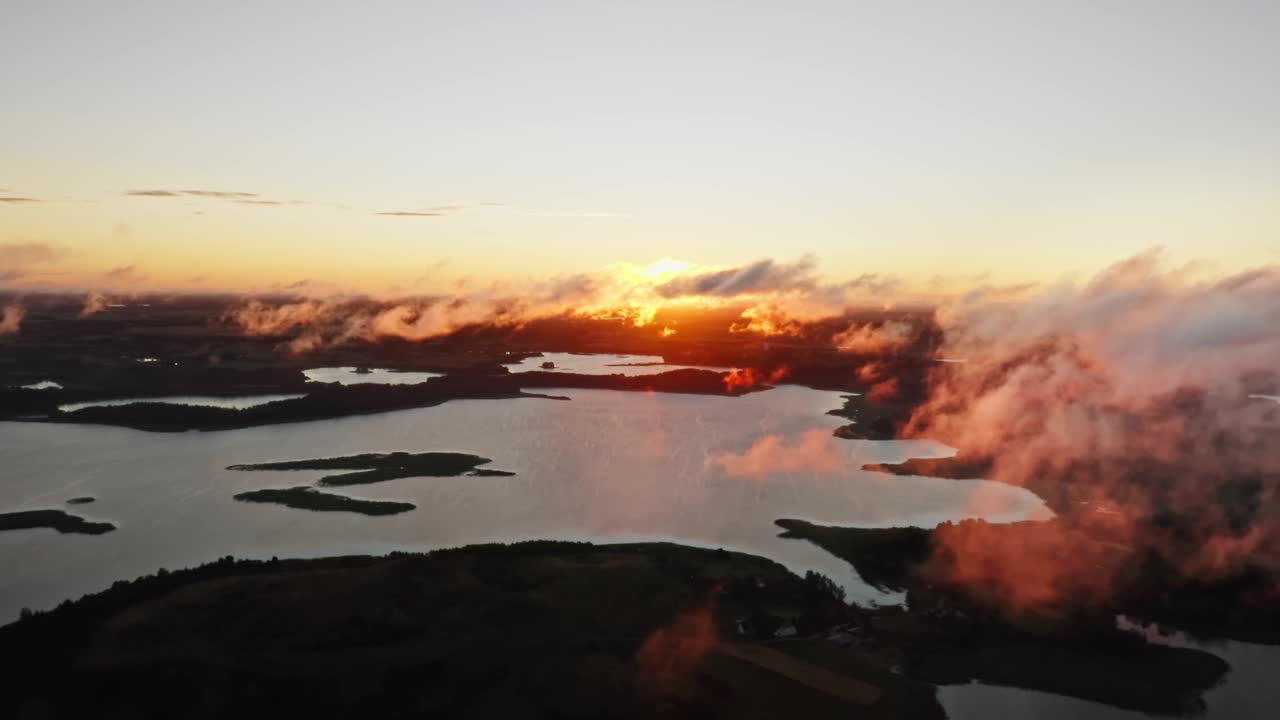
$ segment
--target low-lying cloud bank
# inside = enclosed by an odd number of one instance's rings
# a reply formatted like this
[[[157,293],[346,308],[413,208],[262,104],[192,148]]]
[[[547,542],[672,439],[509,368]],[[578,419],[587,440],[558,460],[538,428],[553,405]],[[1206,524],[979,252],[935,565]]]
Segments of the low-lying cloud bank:
[[[330,295],[276,299],[246,299],[221,318],[247,335],[275,338],[290,352],[303,353],[352,341],[429,340],[477,327],[512,328],[553,317],[608,319],[683,342],[693,334],[657,321],[689,308],[710,308],[731,319],[727,332],[740,334],[756,349],[784,348],[802,358],[848,353],[849,384],[861,388],[867,402],[909,404],[921,399],[900,434],[941,441],[960,449],[951,469],[1032,489],[1071,522],[1045,526],[1031,542],[993,542],[985,530],[958,526],[939,529],[933,569],[944,580],[996,588],[1013,605],[1032,606],[1062,597],[1106,594],[1126,565],[1115,558],[1148,557],[1189,578],[1212,579],[1229,575],[1257,557],[1279,557],[1280,404],[1257,396],[1280,396],[1280,269],[1270,266],[1210,279],[1189,268],[1168,268],[1157,250],[1118,263],[1085,283],[977,290],[941,303],[930,313],[855,313],[850,307],[886,308],[902,302],[901,282],[871,272],[842,283],[826,280],[811,257],[789,262],[761,260],[732,267],[700,268],[667,259],[648,266],[627,265],[520,286],[495,287],[452,295],[378,300]],[[716,458],[725,473],[757,477],[836,464],[826,430],[795,443],[772,439],[741,458]],[[23,270],[51,260],[55,251],[42,245],[0,245],[0,258]],[[725,377],[728,388],[784,381],[786,369],[772,364],[770,373],[746,368]],[[134,285],[142,277],[130,265],[103,276],[113,289]],[[18,333],[24,308],[11,304],[0,316],[0,333]],[[1109,543],[1096,553],[1078,545],[1080,527]],[[82,317],[102,311],[107,298],[95,293],[86,296]],[[927,378],[902,376],[906,366],[931,368]],[[1016,578],[1035,578],[1017,589]]]
[[[440,337],[471,326],[518,327],[529,322],[559,316],[620,320],[642,328],[651,325],[663,309],[744,307],[731,332],[813,340],[814,320],[840,315],[849,305],[885,302],[885,291],[897,282],[871,273],[846,283],[826,283],[820,278],[814,259],[804,258],[791,264],[762,260],[737,267],[705,269],[665,259],[648,266],[620,264],[598,273],[582,273],[516,288],[500,287],[449,296],[418,297],[379,301],[330,296],[283,301],[248,300],[224,317],[252,336],[295,335],[287,347],[295,353],[355,340],[373,341],[393,337],[416,341]],[[846,324],[819,332],[824,343],[838,333],[850,352],[864,352],[881,343],[886,347],[906,345],[913,336],[913,327]],[[662,338],[677,335],[678,329],[667,326],[654,329]]]
[[[941,344],[918,343],[926,328],[911,319],[854,320],[845,310],[856,303],[889,306],[894,281],[870,274],[846,283],[826,282],[811,258],[785,263],[764,260],[730,268],[701,269],[667,260],[648,267],[618,266],[605,273],[570,276],[514,292],[494,290],[469,295],[372,303],[326,298],[283,303],[249,301],[226,317],[249,334],[285,337],[293,353],[352,340],[437,338],[471,326],[511,327],[552,316],[611,318],[645,328],[661,310],[677,307],[745,307],[731,331],[820,345],[861,358],[849,381],[865,385],[870,403],[897,400],[905,383],[874,357],[910,352],[963,361],[936,364],[928,379],[926,396],[903,429],[904,436],[938,439],[956,447],[973,474],[1029,488],[1097,527],[1128,554],[1150,553],[1192,578],[1229,575],[1256,554],[1280,551],[1280,524],[1264,508],[1275,506],[1280,474],[1280,405],[1251,396],[1280,394],[1280,269],[1262,268],[1206,280],[1187,268],[1168,269],[1154,249],[1115,265],[1086,283],[972,292],[940,305],[928,330],[941,329]],[[1005,553],[985,556],[974,549],[972,532],[940,532],[939,557],[949,562],[955,577],[979,577],[958,558],[982,557],[992,567],[1047,563],[1058,568],[1041,584],[1063,593],[1096,591],[1095,584],[1109,582],[1106,569],[1074,567],[1067,546],[1055,560]],[[1053,537],[1045,536],[1038,547],[1053,548]]]
[[[1054,499],[1110,539],[1122,555],[1150,557],[1193,579],[1212,580],[1238,571],[1253,558],[1280,551],[1280,526],[1275,516],[1280,471],[1280,406],[1249,396],[1275,393],[1280,379],[1280,270],[1263,268],[1211,280],[1197,280],[1188,269],[1167,269],[1153,250],[1113,266],[1084,285],[1062,286],[1016,299],[978,292],[938,311],[945,339],[940,354],[966,361],[942,364],[931,375],[927,400],[915,412],[904,434],[936,439],[958,447],[965,464],[989,478],[1027,487]],[[1109,574],[1126,566],[1084,553],[1072,534],[1040,533],[1036,543],[989,552],[979,532],[954,528],[939,534],[938,560],[955,578],[988,584],[993,577],[1018,578],[1037,567],[1037,599],[1106,593],[1118,579]]]

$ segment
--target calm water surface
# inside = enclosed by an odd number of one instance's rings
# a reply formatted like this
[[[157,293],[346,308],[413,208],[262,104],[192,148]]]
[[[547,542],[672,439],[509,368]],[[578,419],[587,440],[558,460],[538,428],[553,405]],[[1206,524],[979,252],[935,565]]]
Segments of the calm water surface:
[[[891,476],[860,471],[861,463],[950,454],[950,448],[926,441],[864,442],[833,439],[829,432],[844,421],[823,413],[842,404],[839,394],[788,386],[737,398],[565,389],[571,400],[523,399],[457,401],[419,410],[213,433],[153,433],[99,426],[0,422],[0,510],[61,507],[67,498],[88,494],[99,500],[72,512],[116,523],[117,531],[100,536],[63,535],[51,530],[0,532],[0,617],[15,616],[21,606],[40,608],[158,569],[188,566],[223,556],[309,556],[451,546],[476,542],[544,538],[612,541],[661,539],[735,548],[776,559],[797,570],[819,569],[847,587],[857,600],[887,602],[895,599],[860,582],[847,564],[805,542],[778,538],[775,518],[796,517],[858,526],[923,525],[974,515],[1010,520],[1047,513],[1039,499],[1027,491],[994,483]],[[394,450],[470,452],[494,459],[491,467],[517,472],[515,477],[408,478],[350,489],[353,496],[411,501],[418,509],[392,517],[316,512],[232,500],[246,489],[314,483],[323,472],[231,472],[226,465]]]
[[[715,371],[729,371],[730,367],[696,366],[665,364],[662,356],[558,353],[544,353],[540,356],[526,358],[520,362],[507,365],[512,373],[544,370],[541,366],[544,362],[552,362],[554,366],[553,370],[584,374],[602,375],[619,374],[634,376],[657,374],[673,370],[693,367]]]
[[[0,619],[16,618],[20,607],[43,608],[161,568],[189,567],[228,554],[240,557],[302,557],[444,547],[479,542],[542,538],[617,541],[668,539],[701,546],[733,548],[775,559],[796,571],[817,569],[841,583],[860,602],[893,602],[900,599],[862,584],[847,564],[805,542],[781,539],[772,521],[785,516],[855,526],[924,525],[971,516],[1008,521],[1049,515],[1040,499],[1024,490],[996,483],[895,476],[863,472],[860,464],[949,455],[952,449],[927,441],[841,441],[829,434],[845,420],[824,414],[842,404],[839,393],[786,386],[737,398],[564,389],[569,401],[538,399],[456,401],[432,408],[225,432],[164,434],[94,426],[0,423],[0,511],[62,507],[68,498],[90,494],[97,503],[69,508],[74,513],[115,523],[119,529],[102,536],[63,535],[50,530],[0,532]],[[518,472],[516,477],[409,478],[343,490],[362,497],[411,501],[418,509],[392,517],[315,512],[233,501],[232,495],[251,489],[314,483],[323,472],[231,472],[226,465],[394,450],[456,450],[493,458],[490,467]],[[975,684],[940,688],[940,696],[951,717],[1136,718],[1139,714],[1043,693]],[[1234,664],[1231,676],[1207,697],[1212,717],[1270,717],[1280,698],[1271,676],[1280,656],[1273,647],[1229,643],[1209,648]],[[553,355],[527,361],[534,368],[548,359],[576,372],[657,372],[673,366],[614,368],[613,363],[653,361],[642,357]],[[326,372],[370,378],[341,367]]]
[[[206,396],[170,396],[139,398],[127,398],[103,400],[75,403],[59,406],[59,410],[66,412],[97,406],[120,406],[143,402],[215,407],[233,409],[242,409],[277,401],[304,397],[304,394],[276,394],[274,395],[263,395],[228,397]]]
[[[393,385],[422,383],[433,377],[440,377],[440,373],[413,371],[397,371],[380,368],[369,369],[364,373],[357,372],[357,367],[326,367],[303,370],[304,375],[309,382],[338,383],[343,385],[364,384],[388,384]]]

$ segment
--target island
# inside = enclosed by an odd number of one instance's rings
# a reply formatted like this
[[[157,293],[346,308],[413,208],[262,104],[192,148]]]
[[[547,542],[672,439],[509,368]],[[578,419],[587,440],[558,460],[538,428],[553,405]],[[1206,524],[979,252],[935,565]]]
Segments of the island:
[[[235,494],[234,499],[246,502],[281,504],[291,508],[325,512],[351,512],[374,516],[393,515],[413,510],[417,506],[406,502],[382,501],[354,498],[342,495],[323,492],[309,486],[298,486],[289,488],[269,488]]]
[[[492,462],[489,458],[464,453],[448,452],[426,452],[422,453],[392,452],[388,453],[369,453],[347,456],[250,464],[231,465],[227,469],[237,471],[348,470],[355,471],[323,476],[319,481],[319,485],[336,486],[368,484],[409,477],[448,477],[465,475],[480,476],[513,476],[511,472],[477,467]]]
[[[533,398],[563,400],[567,398],[528,391],[549,388],[613,390],[631,392],[656,392],[734,396],[771,389],[771,385],[761,383],[748,386],[727,382],[727,373],[688,368],[643,376],[577,374],[542,370],[512,374],[504,372],[467,372],[434,377],[422,383],[393,385],[371,383],[344,385],[336,383],[307,383],[304,395],[239,409],[142,401],[110,406],[97,405],[68,411],[58,409],[66,404],[100,398],[100,393],[11,389],[0,391],[0,418],[19,419],[30,422],[78,423],[111,425],[155,432],[215,431],[379,413],[435,406],[452,400]]]
[[[53,717],[176,717],[284,715],[302,717],[471,717],[743,718],[764,720],[787,717],[943,720],[934,686],[870,662],[825,639],[829,630],[861,623],[859,612],[845,603],[834,583],[814,573],[800,578],[773,561],[732,552],[667,544],[606,545],[537,541],[510,545],[483,545],[421,554],[293,560],[223,560],[207,565],[117,583],[110,589],[0,627],[0,664],[10,708],[39,708]]]
[[[58,509],[44,509],[4,513],[0,513],[0,531],[45,528],[53,529],[65,534],[83,534],[98,535],[116,530],[113,524],[105,522],[94,522]]]

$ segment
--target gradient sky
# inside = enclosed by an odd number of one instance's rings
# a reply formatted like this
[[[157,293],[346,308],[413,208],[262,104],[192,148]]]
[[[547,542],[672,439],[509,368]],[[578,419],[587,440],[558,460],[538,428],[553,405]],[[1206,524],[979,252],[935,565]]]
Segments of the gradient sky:
[[[49,245],[55,257],[26,262],[17,284],[262,288],[304,279],[369,289],[436,290],[464,276],[478,282],[558,275],[668,256],[708,266],[814,254],[832,279],[882,271],[923,287],[940,274],[956,282],[1045,280],[1088,271],[1157,244],[1176,260],[1208,259],[1229,270],[1280,260],[1280,1],[834,2],[157,2],[39,0],[6,4],[0,30],[0,197],[38,200],[0,202],[0,246]],[[182,194],[184,190],[254,194],[234,197]],[[125,194],[161,190],[177,196]]]

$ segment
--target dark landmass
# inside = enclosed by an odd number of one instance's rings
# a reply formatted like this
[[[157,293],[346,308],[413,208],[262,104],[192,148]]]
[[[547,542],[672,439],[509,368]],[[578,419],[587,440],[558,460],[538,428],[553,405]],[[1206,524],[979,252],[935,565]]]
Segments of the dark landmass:
[[[0,513],[0,531],[45,528],[50,528],[65,534],[104,534],[116,529],[112,523],[96,522],[55,509]]]
[[[402,478],[431,476],[436,477],[445,477],[456,476],[470,473],[426,473],[412,469],[394,468],[379,468],[369,470],[325,476],[319,480],[318,485],[335,487],[378,483]]]
[[[869,399],[864,395],[845,395],[842,407],[831,410],[827,414],[855,421],[835,429],[832,434],[836,437],[844,439],[877,440],[891,440],[897,438],[900,427],[909,419],[915,401],[892,400],[878,401]]]
[[[785,529],[780,537],[806,540],[853,565],[860,577],[869,584],[885,589],[899,591],[905,588],[913,567],[925,561],[930,553],[930,530],[917,527],[875,528],[854,528],[823,526],[801,520],[781,519],[775,523]]]
[[[769,385],[727,388],[723,373],[694,369],[682,369],[650,376],[594,375],[536,371],[516,374],[465,374],[436,377],[422,383],[405,385],[309,383],[305,397],[281,400],[241,409],[142,402],[116,406],[93,406],[65,413],[57,409],[67,396],[64,391],[4,390],[0,395],[15,398],[15,404],[0,413],[14,419],[112,425],[150,431],[171,432],[195,430],[212,431],[333,418],[433,406],[459,399],[563,398],[526,392],[524,388],[612,389],[621,391],[683,393],[731,396],[770,389]],[[31,398],[37,396],[44,398],[38,402]]]
[[[294,470],[355,470],[352,472],[325,476],[319,481],[319,485],[338,486],[368,484],[409,477],[444,477],[465,475],[482,476],[511,476],[515,473],[497,470],[476,468],[493,461],[487,458],[463,453],[443,452],[410,453],[405,452],[371,453],[349,456],[304,460],[232,465],[227,468],[234,471]]]
[[[432,406],[456,399],[497,399],[539,397],[545,396],[524,393],[509,383],[494,383],[482,378],[449,376],[414,385],[389,385],[365,384],[344,386],[336,384],[316,384],[305,397],[278,401],[243,409],[237,409],[152,403],[90,407],[67,413],[54,411],[46,421],[114,425],[149,431],[174,432],[196,430],[211,431],[334,418]]]
[[[66,502],[71,505],[87,504],[95,502],[96,498],[88,496],[82,496],[69,499]]]
[[[459,475],[480,465],[488,463],[490,459],[464,453],[440,452],[410,453],[400,451],[388,453],[369,453],[324,458],[231,465],[226,469],[240,471],[286,470],[340,470],[389,469],[415,469],[426,475]]]
[[[1026,474],[1026,485],[1013,484],[1035,493],[1064,522],[1082,535],[1100,541],[1128,542],[1133,537],[1157,538],[1170,545],[1184,546],[1187,556],[1193,555],[1203,540],[1218,534],[1245,535],[1258,521],[1275,512],[1275,497],[1266,490],[1275,480],[1247,470],[1216,479],[1210,504],[1188,512],[1169,494],[1188,469],[1178,463],[1161,462],[1140,456],[1125,464],[1112,462],[1104,469],[1089,461],[1080,461]],[[911,459],[898,464],[863,464],[864,470],[901,475],[913,475],[954,479],[1004,480],[999,473],[992,473],[996,459],[962,451],[950,458]],[[1109,507],[1099,505],[1099,498],[1123,498],[1127,496],[1146,498],[1145,502],[1119,515],[1116,501]],[[1143,528],[1141,533],[1114,533],[1116,523],[1129,528]],[[1272,569],[1280,569],[1271,556]]]
[[[410,503],[404,502],[369,500],[322,492],[310,486],[299,486],[290,488],[269,488],[235,494],[234,499],[246,502],[281,504],[291,508],[330,512],[353,512],[373,516],[393,515],[413,510],[416,506]]]
[[[913,609],[924,598],[945,598],[944,603],[969,608],[970,612],[1003,617],[1005,622],[1050,633],[1087,627],[1111,628],[1120,614],[1179,628],[1205,640],[1227,639],[1280,645],[1280,611],[1273,599],[1280,596],[1280,582],[1268,568],[1252,564],[1210,580],[1185,576],[1152,552],[1139,552],[1114,542],[1095,527],[1078,525],[1073,518],[1058,518],[1043,522],[989,523],[979,520],[945,523],[933,529],[909,528],[850,528],[818,525],[800,520],[777,520],[786,531],[781,537],[804,539],[849,562],[865,581],[888,589],[908,592]],[[934,553],[939,544],[967,547],[971,555],[982,548],[1025,563],[1050,563],[1057,567],[1084,563],[1099,576],[1112,578],[1104,592],[1063,589],[1062,597],[1029,610],[1010,611],[999,588],[954,581],[949,566],[954,559],[945,552]],[[962,558],[982,563],[982,557]]]
[[[943,458],[913,458],[900,463],[870,463],[862,466],[864,470],[899,475],[909,475],[953,479],[986,479],[999,480],[991,472],[995,459],[972,455],[961,451],[955,456]],[[1084,484],[1072,485],[1045,480],[1041,482],[1033,481],[1032,485],[1027,487],[1044,501],[1047,506],[1057,514],[1070,515],[1079,512],[1081,499],[1088,496],[1088,489]]]
[[[922,569],[929,557],[932,531],[915,528],[868,529],[821,526],[798,520],[780,520],[776,523],[787,530],[782,537],[805,539],[850,562],[865,580],[887,588],[907,591],[909,610],[889,609],[871,621],[864,646],[902,655],[905,672],[921,680],[939,684],[959,684],[973,681],[1012,686],[1070,696],[1150,713],[1182,714],[1203,708],[1202,694],[1219,682],[1229,667],[1217,656],[1196,650],[1155,645],[1117,628],[1114,614],[1062,617],[1011,617],[961,592],[932,584]]]
[[[854,309],[836,317],[799,326],[788,337],[766,337],[734,328],[743,308],[661,311],[651,327],[637,327],[629,321],[556,316],[515,325],[469,325],[446,337],[416,342],[389,337],[373,341],[354,339],[294,356],[287,348],[298,335],[247,335],[226,318],[245,299],[232,296],[139,296],[87,318],[79,318],[84,296],[42,295],[22,298],[27,312],[20,334],[3,337],[4,358],[0,360],[0,419],[111,424],[149,431],[215,430],[322,419],[435,405],[453,399],[528,397],[527,389],[555,387],[736,395],[768,386],[726,387],[722,372],[687,370],[647,377],[583,376],[558,372],[510,373],[506,365],[546,352],[601,353],[659,356],[672,365],[754,368],[767,377],[777,373],[787,382],[822,389],[867,393],[878,380],[896,378],[900,391],[874,411],[850,419],[884,437],[910,415],[909,408],[923,396],[926,372],[937,364],[929,357],[941,334],[929,309]],[[187,395],[240,396],[302,393],[309,397],[241,410],[137,405],[58,413],[60,405],[100,400]],[[388,389],[372,383],[331,390],[306,380],[303,369],[336,366],[445,373],[440,383]],[[832,346],[832,338],[853,324],[881,324],[892,321],[908,321],[919,330],[912,343],[891,355],[842,352]],[[64,386],[39,391],[16,387],[47,379]],[[674,337],[661,337],[656,329],[669,325],[680,330]],[[285,303],[298,298],[259,298],[268,303]],[[891,405],[898,416],[881,422]],[[874,378],[862,371],[874,366]]]
[[[887,464],[872,463],[863,465],[864,470],[882,472],[898,475],[912,475],[954,479],[984,479],[988,477],[992,464],[989,459],[970,457],[961,452],[954,457],[940,458],[916,458],[907,460],[901,463]]]
[[[1231,668],[1225,661],[1213,654],[1193,649],[1153,645],[1136,636],[1118,630],[1106,638],[1088,637],[1056,645],[1037,639],[1002,638],[997,644],[950,645],[943,639],[956,630],[944,622],[931,626],[927,621],[920,626],[890,630],[885,640],[907,649],[911,670],[921,680],[941,684],[959,684],[976,680],[989,684],[1012,686],[1078,698],[1151,714],[1194,715],[1206,708],[1203,694],[1218,684]]]
[[[1074,517],[1050,520],[1019,523],[988,523],[980,519],[943,524],[934,529],[906,528],[852,528],[826,527],[801,520],[778,520],[784,537],[805,539],[848,562],[867,582],[898,591],[908,591],[914,608],[920,597],[946,597],[946,602],[1005,617],[1010,623],[1055,628],[1088,625],[1114,626],[1116,616],[1123,615],[1174,626],[1200,638],[1280,644],[1280,609],[1273,598],[1280,597],[1280,586],[1271,570],[1252,564],[1210,580],[1189,577],[1168,565],[1156,552],[1137,552],[1108,538],[1104,530],[1079,524]],[[996,552],[995,560],[1008,559],[1065,566],[1086,562],[1099,577],[1107,578],[1105,592],[1067,592],[1056,602],[1041,603],[1032,610],[1009,611],[1002,588],[953,582],[948,571],[946,551],[934,554],[934,549],[960,538],[971,555],[987,550]]]
[[[661,544],[595,546],[576,543],[531,542],[508,546],[488,545],[422,554],[279,561],[221,561],[201,567],[116,583],[112,588],[0,628],[0,671],[6,679],[6,705],[19,717],[262,717],[679,718],[944,718],[933,687],[853,650],[824,639],[831,627],[862,626],[868,619],[845,604],[829,580],[813,574],[801,579],[773,562],[741,554]],[[795,626],[802,637],[785,641],[738,633],[738,621],[767,626],[771,620]]]

